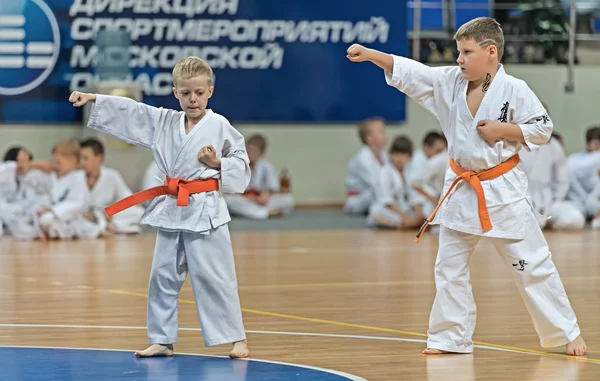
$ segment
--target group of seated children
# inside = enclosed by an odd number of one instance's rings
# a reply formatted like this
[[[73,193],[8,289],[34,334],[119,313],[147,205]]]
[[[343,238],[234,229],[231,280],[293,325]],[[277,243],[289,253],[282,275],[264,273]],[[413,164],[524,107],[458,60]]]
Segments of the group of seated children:
[[[368,226],[393,229],[419,228],[438,203],[443,192],[450,159],[446,140],[441,133],[433,131],[426,134],[421,148],[413,151],[411,140],[405,136],[397,136],[386,151],[387,139],[385,121],[380,118],[369,118],[358,123],[358,133],[363,146],[355,156],[350,160],[346,180],[346,196],[345,209],[349,214],[365,215]],[[528,194],[531,204],[537,213],[540,226],[557,230],[582,230],[588,220],[593,228],[600,228],[600,127],[591,127],[586,134],[586,149],[582,152],[574,153],[567,158],[564,142],[558,133],[554,133],[549,141],[537,150],[532,152],[523,147],[519,154],[529,183]]]
[[[132,193],[122,177],[116,170],[104,167],[104,148],[101,142],[96,139],[91,138],[80,142],[74,139],[68,139],[58,142],[52,149],[52,159],[48,161],[34,161],[30,152],[25,147],[14,147],[7,152],[0,166],[0,233],[6,230],[16,239],[22,240],[69,239],[77,238],[92,239],[108,234],[133,233],[142,232],[138,222],[145,210],[141,207],[133,208],[107,219],[104,211],[105,207]]]

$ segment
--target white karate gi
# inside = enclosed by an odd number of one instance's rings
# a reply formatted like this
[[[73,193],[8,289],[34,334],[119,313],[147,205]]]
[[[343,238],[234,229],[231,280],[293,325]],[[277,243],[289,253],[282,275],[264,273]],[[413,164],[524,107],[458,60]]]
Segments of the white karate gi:
[[[349,162],[348,171],[345,183],[348,194],[344,208],[347,213],[356,214],[364,214],[368,212],[370,206],[374,199],[374,185],[377,180],[378,173],[384,164],[389,163],[389,154],[382,149],[380,156],[383,163],[379,162],[370,148],[365,145],[358,152]],[[352,192],[357,192],[357,194],[349,194]]]
[[[148,207],[140,222],[152,226],[158,231],[149,284],[147,322],[149,343],[169,344],[178,342],[178,320],[177,316],[179,292],[189,272],[201,322],[205,344],[209,346],[240,341],[246,338],[242,318],[232,248],[227,223],[231,220],[225,202],[219,190],[189,195],[189,206],[178,207],[175,195],[163,195],[155,198]],[[227,119],[211,110],[207,110],[205,116],[186,134],[184,112],[153,107],[122,97],[98,95],[90,117],[89,127],[108,133],[131,144],[150,148],[161,171],[170,177],[188,180],[220,178],[220,191],[229,193],[242,193],[250,181],[250,169],[243,136],[231,126]],[[207,144],[214,146],[221,161],[221,170],[211,168],[198,161],[198,151]]]
[[[450,157],[447,151],[442,151],[423,162],[419,170],[415,170],[413,171],[409,180],[409,184],[413,187],[420,187],[430,195],[438,200],[441,197],[445,181],[445,176],[449,166]],[[424,215],[428,216],[432,213],[437,204],[433,204],[429,199],[418,193],[420,199],[423,199],[422,204]]]
[[[142,181],[141,189],[143,190],[162,185],[165,183],[165,176],[158,166],[154,160],[148,166]]]
[[[566,158],[560,142],[552,137],[547,144],[543,145],[536,151],[521,150],[520,155],[523,164],[523,168],[528,178],[528,192],[535,208],[541,215],[549,215],[552,219],[539,218],[538,222],[543,229],[548,222],[554,229],[577,230],[582,230],[585,224],[585,216],[576,204],[565,200],[569,187],[569,173],[566,163]]]
[[[531,316],[543,347],[553,347],[567,344],[579,336],[580,330],[543,235],[534,215],[534,210],[527,196],[527,178],[521,163],[506,174],[482,183],[493,228],[483,232],[478,214],[477,196],[474,188],[464,181],[457,185],[445,201],[435,219],[436,223],[441,223],[438,254],[435,267],[436,295],[431,312],[428,339],[428,347],[452,352],[471,353],[473,349],[472,335],[475,329],[476,313],[469,277],[469,258],[480,237],[490,237],[514,278]],[[492,144],[485,141],[478,135],[476,125],[481,120],[500,120],[519,125],[524,135],[526,149],[534,150],[549,140],[553,125],[544,108],[535,95],[524,82],[506,74],[501,64],[474,117],[467,107],[466,94],[468,84],[458,67],[430,67],[410,59],[394,56],[393,73],[385,72],[386,82],[408,95],[438,119],[449,144],[449,154],[461,168],[478,172],[495,166],[515,155],[522,147],[521,143],[501,140]],[[445,192],[457,175],[450,169],[446,173]]]
[[[592,218],[596,216],[600,211],[600,180],[592,192],[591,192],[586,201],[586,206],[587,210],[591,212],[590,214]],[[596,229],[600,229],[600,216],[592,220],[592,228]]]
[[[585,213],[586,217],[593,217],[594,211],[587,208],[587,200],[589,196],[593,191],[600,181],[598,174],[598,170],[600,170],[600,151],[582,152],[571,154],[567,160],[567,164],[570,174],[570,187],[567,195],[567,199],[575,203]]]
[[[17,174],[17,167],[16,162],[8,161],[10,162],[0,163],[0,236],[3,236],[3,225],[14,225],[14,220],[20,218],[26,210],[33,208],[40,203],[43,199],[42,197],[50,192],[53,184],[51,175],[47,174],[35,169],[30,170],[24,175]]]
[[[388,208],[388,205],[394,204],[403,212],[410,215],[414,215],[414,206],[419,203],[414,190],[409,186],[404,177],[393,164],[388,163],[383,166],[378,175],[377,181],[374,188],[375,198],[369,209],[369,214],[367,218],[367,224],[372,227],[384,227],[395,228],[400,226],[402,222],[402,216]]]
[[[7,223],[7,220],[11,220],[14,213],[13,201],[16,196],[18,188],[16,169],[17,163],[13,161],[8,161],[6,162],[0,163],[0,237],[2,237],[4,233],[4,229],[3,225]]]
[[[85,172],[81,170],[76,170],[59,178],[54,172],[52,176],[52,187],[50,193],[39,199],[16,218],[7,224],[13,236],[20,240],[32,240],[39,236],[40,229],[46,232],[49,238],[67,239],[78,238],[89,238],[81,227],[86,223],[83,215],[89,206],[90,193],[87,185]],[[36,211],[44,207],[52,209],[38,217]]]
[[[144,212],[144,208],[138,205],[129,208],[113,216],[108,223],[104,209],[110,205],[126,197],[130,196],[132,192],[125,182],[120,173],[116,170],[111,168],[101,167],[99,177],[95,185],[91,190],[91,200],[90,202],[91,210],[95,215],[97,220],[96,224],[101,233],[104,233],[110,224],[115,232],[124,234],[137,233],[141,233],[142,230],[139,222]]]
[[[281,190],[278,176],[273,165],[263,158],[255,162],[252,171],[251,179],[246,192],[252,191],[258,193],[270,192],[273,193],[270,197],[266,205],[261,205],[241,195],[237,194],[225,195],[225,199],[231,214],[241,216],[247,218],[259,220],[267,219],[272,211],[281,210],[285,216],[292,212],[295,206],[294,199],[292,194],[285,194],[277,193]]]

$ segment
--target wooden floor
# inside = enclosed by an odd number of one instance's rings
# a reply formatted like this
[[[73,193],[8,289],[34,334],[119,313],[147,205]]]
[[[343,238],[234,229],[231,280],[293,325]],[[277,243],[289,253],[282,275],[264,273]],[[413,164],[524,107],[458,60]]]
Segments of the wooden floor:
[[[547,352],[541,348],[530,319],[512,281],[509,269],[505,268],[489,242],[481,241],[472,260],[472,279],[478,310],[477,347],[473,355],[426,357],[422,355],[430,308],[434,297],[433,269],[438,237],[429,234],[417,245],[413,243],[414,233],[363,231],[283,232],[232,232],[244,319],[254,358],[328,368],[373,380],[537,380],[600,380],[600,233],[587,230],[582,233],[547,233],[555,260],[590,349],[587,359],[575,359],[562,355],[560,350]],[[147,345],[145,329],[146,291],[155,235],[144,236],[87,241],[36,243],[0,241],[0,345],[71,347],[80,348],[143,349]],[[182,291],[180,309],[180,328],[193,328],[180,331],[179,352],[226,355],[230,347],[205,348],[202,341],[189,280]]]

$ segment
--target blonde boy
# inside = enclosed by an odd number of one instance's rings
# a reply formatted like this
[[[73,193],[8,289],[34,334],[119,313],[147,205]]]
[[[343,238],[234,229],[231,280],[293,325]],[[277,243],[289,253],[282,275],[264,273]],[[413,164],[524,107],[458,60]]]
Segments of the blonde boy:
[[[544,348],[566,345],[566,352],[571,355],[584,355],[587,349],[572,309],[527,195],[527,179],[517,154],[521,148],[535,150],[549,140],[553,125],[545,109],[525,82],[508,75],[500,63],[504,45],[503,31],[493,18],[477,18],[460,27],[455,36],[459,54],[457,67],[429,67],[413,60],[380,52],[355,44],[348,48],[347,58],[353,62],[371,61],[384,70],[387,83],[408,95],[437,118],[449,143],[450,167],[446,175],[444,194],[449,196],[442,199],[435,223],[441,223],[438,254],[435,267],[436,295],[430,317],[427,348],[423,354],[470,353],[474,350],[472,338],[476,321],[476,310],[469,277],[469,259],[480,237],[489,237],[514,277]],[[419,234],[436,215],[436,209]]]
[[[388,141],[385,122],[382,118],[376,117],[372,117],[361,121],[358,125],[358,129],[359,137],[363,145],[350,161],[348,167],[348,171],[345,183],[346,187],[347,197],[344,207],[345,211],[350,214],[367,214],[373,201],[375,189],[374,188],[380,171],[383,166],[389,162],[389,156],[385,149]]]
[[[173,92],[183,111],[156,108],[122,97],[73,92],[69,100],[79,108],[89,101],[95,102],[88,127],[105,132],[124,141],[152,149],[156,164],[166,176],[166,184],[140,192],[106,208],[109,216],[129,207],[153,198],[140,222],[155,227],[158,231],[149,285],[147,322],[150,347],[134,354],[141,357],[174,355],[173,345],[178,339],[178,320],[177,316],[179,292],[189,272],[206,346],[233,343],[231,358],[243,358],[249,356],[238,293],[234,260],[228,226],[230,219],[225,202],[220,192],[242,193],[250,181],[250,169],[243,136],[222,116],[206,108],[214,89],[212,82],[213,73],[209,65],[199,58],[189,57],[181,60],[173,70],[174,85]]]

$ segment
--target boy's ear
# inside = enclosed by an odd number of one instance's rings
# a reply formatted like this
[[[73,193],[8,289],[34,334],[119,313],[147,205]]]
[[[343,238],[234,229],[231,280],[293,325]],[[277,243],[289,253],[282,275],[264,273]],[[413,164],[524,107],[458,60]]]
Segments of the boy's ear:
[[[492,56],[496,56],[498,55],[498,51],[496,46],[492,44],[493,45],[488,46],[487,51],[488,49],[488,53]]]
[[[174,96],[178,99],[179,99],[178,97],[177,90],[174,86],[172,89]]]

